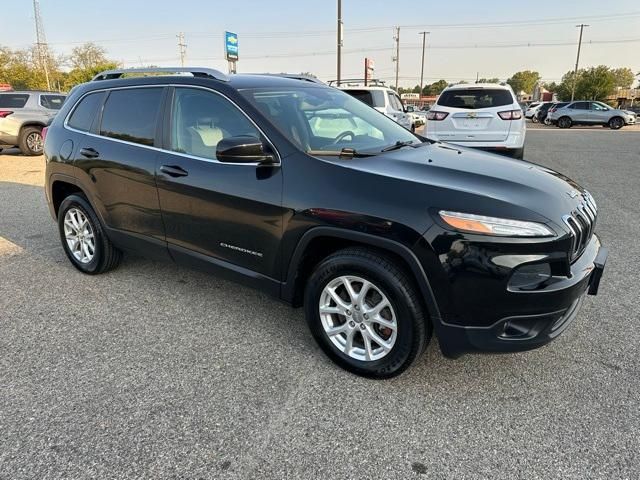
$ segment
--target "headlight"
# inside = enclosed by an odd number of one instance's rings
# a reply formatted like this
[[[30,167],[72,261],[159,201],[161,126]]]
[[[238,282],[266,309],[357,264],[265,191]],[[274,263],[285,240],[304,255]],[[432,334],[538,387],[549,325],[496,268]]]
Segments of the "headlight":
[[[539,223],[492,217],[457,212],[453,212],[441,210],[439,214],[443,221],[452,227],[458,230],[482,234],[500,236],[533,237],[545,237],[554,236],[554,232],[544,225]]]

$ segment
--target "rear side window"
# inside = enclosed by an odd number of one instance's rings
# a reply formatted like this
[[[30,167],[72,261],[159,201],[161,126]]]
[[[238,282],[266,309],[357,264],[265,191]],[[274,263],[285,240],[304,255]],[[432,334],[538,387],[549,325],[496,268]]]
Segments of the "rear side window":
[[[104,106],[100,130],[101,135],[108,137],[149,146],[153,146],[158,116],[163,88],[135,88],[131,89],[114,90],[110,92]]]
[[[0,94],[0,108],[23,108],[28,100],[29,96],[28,94]]]
[[[90,131],[95,117],[104,96],[104,92],[97,92],[86,95],[78,104],[73,111],[68,121],[68,126],[81,131]]]
[[[44,108],[58,110],[61,108],[63,103],[65,99],[65,96],[59,95],[40,95],[40,105],[44,107]]]
[[[441,94],[437,102],[438,105],[457,108],[468,109],[474,109],[487,108],[510,105],[515,102],[510,91],[502,89],[469,89],[459,90],[457,89],[445,91]]]
[[[384,94],[381,90],[353,90],[345,90],[345,92],[372,107],[385,107]]]
[[[401,101],[395,94],[391,92],[387,92],[390,104],[393,109],[397,111],[401,111],[403,110],[403,106]]]

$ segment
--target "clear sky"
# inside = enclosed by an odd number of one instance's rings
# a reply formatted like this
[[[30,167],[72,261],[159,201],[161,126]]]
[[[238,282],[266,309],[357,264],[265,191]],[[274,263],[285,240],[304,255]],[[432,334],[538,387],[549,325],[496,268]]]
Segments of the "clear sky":
[[[640,73],[640,3],[636,0],[605,2],[601,0],[539,0],[535,1],[499,0],[414,1],[398,0],[343,0],[344,42],[343,77],[362,77],[364,56],[374,58],[377,76],[393,83],[395,67],[392,61],[394,26],[400,25],[400,85],[413,86],[419,82],[421,47],[420,30],[429,30],[424,83],[443,78],[449,81],[475,80],[476,75],[505,79],[517,70],[530,69],[539,71],[545,80],[557,80],[574,66],[579,23],[591,24],[585,30],[581,66],[604,64],[614,67],[628,66]],[[184,31],[188,64],[226,69],[223,53],[223,31],[230,30],[239,34],[239,72],[311,72],[325,80],[335,78],[336,0],[102,0],[39,0],[47,39],[55,53],[67,55],[76,44],[92,41],[106,48],[109,56],[131,67],[152,64],[166,66],[179,64],[178,33]],[[0,45],[16,48],[27,47],[35,41],[32,0],[0,0],[3,21],[0,33]]]

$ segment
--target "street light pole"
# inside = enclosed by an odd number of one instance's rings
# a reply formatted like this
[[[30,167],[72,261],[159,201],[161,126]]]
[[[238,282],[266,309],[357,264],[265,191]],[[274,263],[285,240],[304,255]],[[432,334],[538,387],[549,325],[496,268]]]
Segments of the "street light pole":
[[[395,59],[396,63],[395,80],[395,88],[397,92],[399,89],[399,84],[398,86],[399,78],[399,49],[400,33],[400,29],[399,25],[396,29],[395,41],[396,43],[396,55]]]
[[[431,33],[430,32],[424,31],[418,33],[423,36],[422,37],[422,58],[421,67],[420,86],[420,90],[419,95],[421,98],[423,91],[424,68],[425,60],[425,53],[426,35]]]
[[[578,71],[582,40],[584,27],[588,27],[591,25],[584,24],[580,24],[575,26],[580,28],[579,41],[577,53],[576,63],[574,72],[572,89],[571,100],[572,102],[574,99],[577,80],[577,73]]]
[[[339,86],[341,82],[341,52],[343,44],[343,34],[342,11],[342,0],[337,0],[337,85]]]

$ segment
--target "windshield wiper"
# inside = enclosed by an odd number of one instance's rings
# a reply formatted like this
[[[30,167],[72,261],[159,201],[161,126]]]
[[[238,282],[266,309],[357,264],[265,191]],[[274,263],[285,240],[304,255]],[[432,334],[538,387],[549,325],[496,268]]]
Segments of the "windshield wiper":
[[[414,142],[413,140],[410,140],[406,141],[398,141],[394,144],[390,146],[386,147],[381,150],[381,152],[386,152],[399,149],[406,146],[410,146],[415,147]]]
[[[359,152],[354,149],[350,148],[343,148],[339,151],[310,150],[309,149],[306,153],[310,155],[319,156],[336,156],[344,158],[360,158],[374,156],[378,153],[364,152]]]

